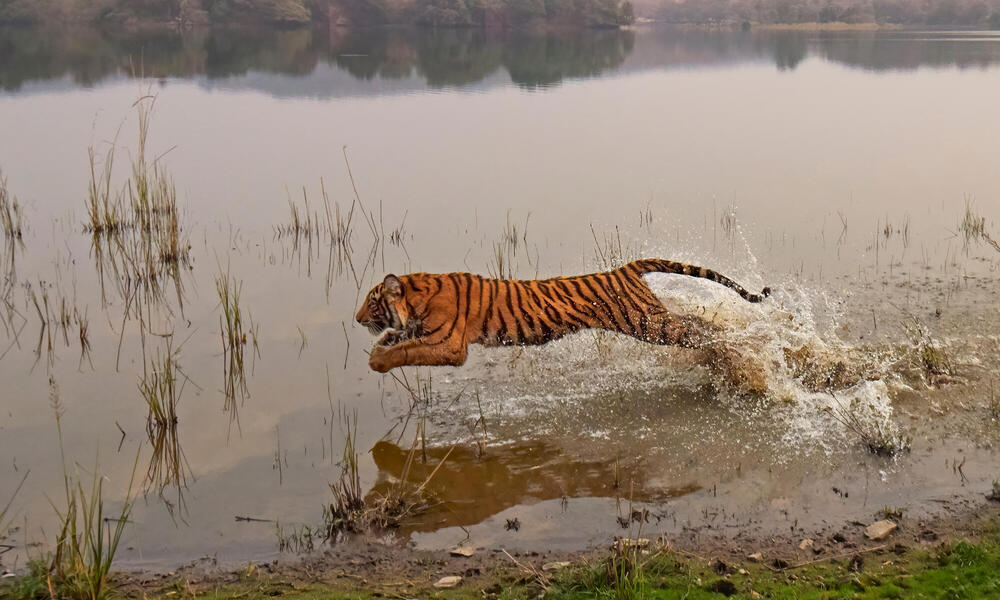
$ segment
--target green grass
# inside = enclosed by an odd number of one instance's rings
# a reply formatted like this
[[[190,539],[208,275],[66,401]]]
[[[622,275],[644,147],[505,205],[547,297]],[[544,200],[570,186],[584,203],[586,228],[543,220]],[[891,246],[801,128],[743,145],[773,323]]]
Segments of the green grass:
[[[383,581],[373,575],[366,579],[347,577],[329,579],[335,583],[324,585],[261,572],[251,567],[239,573],[236,582],[201,584],[194,588],[182,579],[164,583],[162,589],[119,589],[120,596],[140,598],[196,597],[211,600],[264,600],[278,596],[286,600],[363,600],[388,597],[427,598],[446,600],[526,600],[530,599],[569,600],[631,598],[705,600],[765,598],[778,600],[875,599],[911,598],[941,600],[1000,598],[1000,520],[993,520],[974,539],[943,544],[931,550],[883,550],[863,554],[863,566],[856,572],[850,568],[850,558],[820,562],[778,571],[758,563],[733,564],[722,570],[705,560],[669,551],[641,554],[636,559],[641,565],[634,576],[615,571],[624,564],[610,556],[558,572],[543,588],[535,577],[526,577],[514,570],[485,575],[455,589],[437,590],[429,585],[436,577],[429,574],[424,578],[391,577]],[[35,598],[45,596],[46,564],[34,563],[30,572],[5,588],[0,585],[0,595],[18,599]],[[403,587],[403,580],[416,582],[416,588]]]
[[[701,600],[731,598],[767,598],[786,600],[927,598],[932,599],[1000,598],[1000,524],[994,521],[978,539],[945,544],[933,550],[909,550],[897,554],[887,550],[863,555],[864,565],[859,572],[851,571],[848,559],[815,563],[800,568],[775,571],[757,563],[730,565],[727,574],[720,575],[707,561],[668,551],[640,556],[641,568],[634,571],[635,577],[619,572],[624,562],[610,558],[561,571],[548,583],[544,593],[536,579],[519,577],[498,579],[490,576],[476,580],[470,585],[450,590],[434,590],[427,582],[420,591],[391,587],[392,581],[381,588],[376,581],[366,584],[355,581],[332,586],[319,586],[247,576],[240,583],[198,592],[197,597],[216,600],[241,598],[263,600],[276,594],[288,599],[366,599],[376,597],[435,598],[454,600],[493,598],[500,600],[524,600],[541,597],[552,600],[572,600],[633,598]],[[169,590],[164,590],[149,597],[164,597]]]

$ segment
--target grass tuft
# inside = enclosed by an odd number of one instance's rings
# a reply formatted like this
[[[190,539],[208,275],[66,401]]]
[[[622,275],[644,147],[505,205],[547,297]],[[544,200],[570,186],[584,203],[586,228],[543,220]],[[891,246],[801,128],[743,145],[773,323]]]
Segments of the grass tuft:
[[[327,539],[334,540],[342,533],[354,533],[372,530],[379,531],[399,527],[405,519],[412,517],[429,508],[431,499],[427,486],[440,468],[447,460],[454,448],[450,449],[423,481],[418,484],[410,481],[410,472],[418,454],[418,448],[423,426],[419,424],[412,444],[399,477],[384,493],[372,493],[362,499],[357,467],[357,455],[354,451],[356,435],[356,419],[353,432],[348,431],[341,477],[337,483],[329,485],[334,495],[334,502],[324,508],[324,523]]]
[[[8,191],[6,179],[0,171],[0,227],[7,238],[21,240],[23,236],[23,215],[19,204],[16,198]]]
[[[219,275],[216,279],[216,287],[222,311],[220,318],[220,331],[223,349],[224,410],[230,415],[230,434],[234,422],[239,428],[238,409],[250,395],[246,382],[247,358],[255,359],[260,356],[258,341],[258,328],[241,303],[242,282],[238,282],[226,272]],[[247,354],[248,343],[250,347],[249,358]]]
[[[874,455],[890,457],[906,452],[910,449],[911,439],[902,434],[898,425],[892,421],[889,415],[875,407],[873,403],[855,397],[846,406],[831,392],[836,404],[823,409],[858,437],[868,450]]]
[[[179,441],[177,409],[184,386],[183,375],[178,364],[179,351],[173,350],[169,336],[164,350],[157,349],[151,359],[150,364],[140,378],[138,386],[140,394],[148,408],[146,431],[152,452],[144,484],[145,492],[155,488],[173,517],[175,509],[180,509],[182,514],[186,513],[182,491],[187,485],[187,475],[190,470]],[[177,490],[177,503],[168,500],[164,495],[165,489],[172,486]]]
[[[95,467],[88,490],[84,487],[82,478],[70,476],[66,471],[62,442],[61,423],[62,412],[59,406],[58,393],[54,381],[50,380],[64,472],[65,509],[55,508],[59,524],[55,551],[49,562],[46,579],[47,592],[50,598],[70,598],[74,600],[104,600],[115,595],[110,578],[112,565],[133,506],[132,490],[138,459],[137,453],[125,499],[119,511],[110,514],[106,511],[103,489],[104,478]]]

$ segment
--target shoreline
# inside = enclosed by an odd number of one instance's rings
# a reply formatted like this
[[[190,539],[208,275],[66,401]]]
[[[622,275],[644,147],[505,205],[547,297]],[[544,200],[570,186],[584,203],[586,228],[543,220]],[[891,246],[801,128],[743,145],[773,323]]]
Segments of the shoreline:
[[[233,598],[273,596],[351,598],[387,597],[406,598],[439,597],[442,578],[458,577],[462,580],[447,592],[449,598],[535,598],[548,593],[560,598],[573,591],[599,592],[615,582],[600,581],[603,567],[621,556],[621,548],[595,548],[576,552],[508,551],[501,548],[475,548],[469,557],[443,551],[423,551],[397,545],[387,545],[370,539],[337,544],[313,554],[287,560],[253,563],[236,570],[219,569],[206,557],[169,572],[143,571],[117,574],[118,593],[130,598],[167,598],[180,592],[189,597]],[[752,538],[736,536],[721,538],[698,534],[670,539],[645,540],[634,533],[629,539],[641,551],[637,554],[650,589],[700,588],[703,593],[754,599],[762,592],[779,590],[797,595],[818,589],[828,590],[832,581],[876,589],[935,574],[941,556],[968,546],[996,554],[989,559],[1000,562],[1000,505],[989,503],[933,519],[892,518],[898,528],[883,539],[867,540],[862,524],[854,521],[828,532]]]

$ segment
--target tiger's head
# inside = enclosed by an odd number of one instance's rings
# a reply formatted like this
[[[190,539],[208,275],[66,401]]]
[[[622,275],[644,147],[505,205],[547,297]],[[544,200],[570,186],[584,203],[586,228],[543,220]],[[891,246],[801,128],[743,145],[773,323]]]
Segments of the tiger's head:
[[[374,334],[378,334],[387,329],[394,329],[401,330],[405,328],[410,317],[410,311],[408,303],[404,299],[405,290],[401,280],[393,274],[388,274],[383,282],[373,287],[368,293],[355,317],[357,322],[366,327]]]

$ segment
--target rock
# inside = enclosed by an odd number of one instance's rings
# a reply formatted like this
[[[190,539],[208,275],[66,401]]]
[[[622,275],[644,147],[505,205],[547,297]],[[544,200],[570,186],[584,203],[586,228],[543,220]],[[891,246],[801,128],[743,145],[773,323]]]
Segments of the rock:
[[[568,561],[557,561],[543,564],[542,570],[546,572],[553,571],[569,567],[572,563]]]
[[[763,556],[761,552],[755,552],[757,553],[750,554],[746,557],[750,560],[754,562],[763,562]]]
[[[809,538],[805,538],[800,542],[799,547],[800,550],[806,550],[813,547],[814,541]]]
[[[896,523],[888,520],[883,520],[870,524],[865,530],[865,536],[869,539],[875,541],[884,539],[898,527]]]
[[[462,580],[462,576],[447,576],[443,577],[433,584],[433,587],[438,588],[451,588],[457,586]]]
[[[470,557],[474,555],[474,549],[470,546],[459,546],[461,547],[456,547],[450,550],[450,555],[455,556]]]
[[[647,548],[650,544],[650,540],[645,538],[639,538],[635,539],[627,538],[617,538],[612,548],[620,552],[624,552],[625,550],[634,548],[638,549]]]

